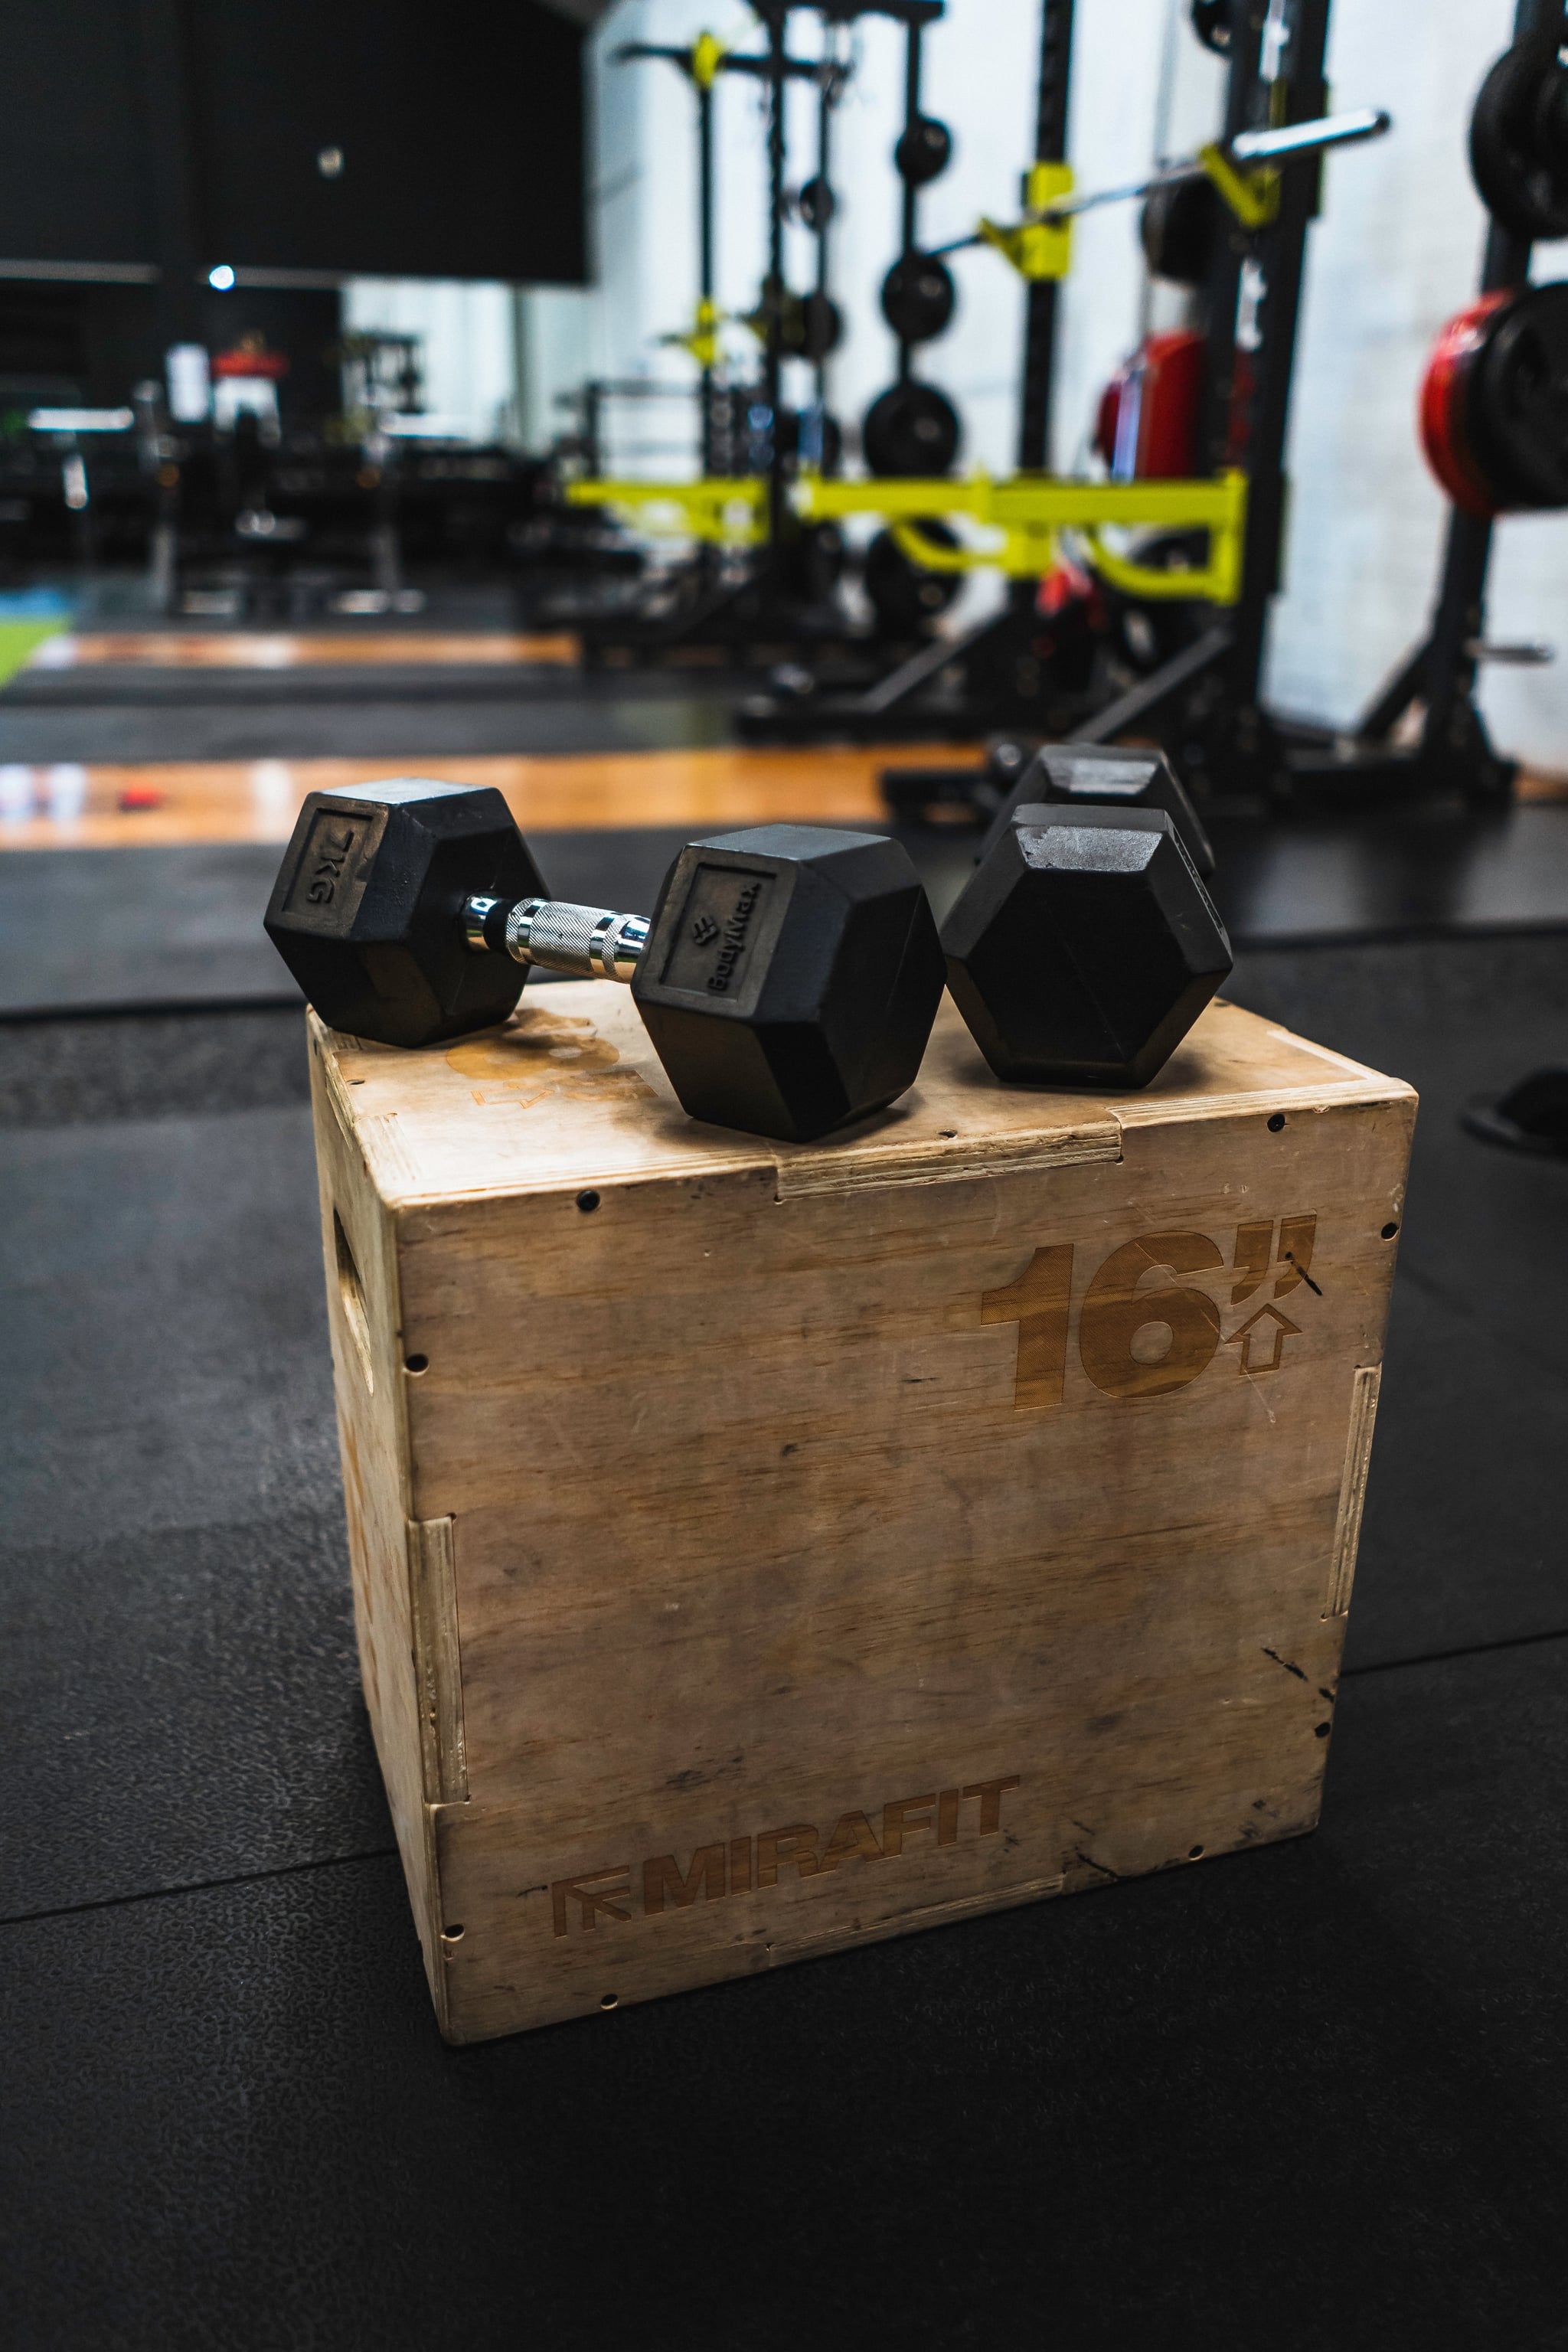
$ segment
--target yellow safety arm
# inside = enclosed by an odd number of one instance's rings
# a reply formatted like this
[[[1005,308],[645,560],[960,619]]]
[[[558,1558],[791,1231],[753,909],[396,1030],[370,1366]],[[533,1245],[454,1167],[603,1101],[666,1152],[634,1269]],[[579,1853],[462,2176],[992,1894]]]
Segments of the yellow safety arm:
[[[1239,593],[1247,492],[1246,475],[1233,470],[1216,478],[1110,483],[1022,474],[996,481],[982,474],[952,480],[878,478],[860,482],[808,477],[795,488],[795,508],[806,520],[841,520],[858,513],[881,517],[910,562],[945,573],[994,567],[1014,577],[1042,577],[1053,565],[1061,531],[1081,534],[1089,559],[1108,581],[1142,596],[1235,603]],[[1171,571],[1141,564],[1111,550],[1102,535],[1107,530],[1137,527],[1205,530],[1209,551],[1205,563]],[[1002,545],[950,548],[931,539],[921,529],[921,522],[956,515],[1002,533]]]
[[[1195,598],[1221,604],[1235,604],[1240,593],[1247,476],[1235,470],[1211,478],[1118,483],[1041,476],[843,479],[805,474],[791,492],[795,511],[808,524],[866,516],[883,520],[907,558],[924,568],[946,573],[993,568],[1017,578],[1042,578],[1053,567],[1063,531],[1079,535],[1091,566],[1114,586],[1150,599]],[[766,536],[766,482],[760,477],[705,478],[688,483],[585,478],[565,485],[567,501],[578,506],[615,506],[628,509],[649,534],[684,536],[732,546],[759,545]],[[1106,531],[1140,528],[1203,530],[1208,537],[1205,562],[1170,570],[1141,564],[1108,545]],[[931,540],[921,525],[952,516],[1000,533],[1000,543],[952,547]]]
[[[711,478],[683,483],[623,479],[583,478],[564,485],[567,502],[580,506],[615,506],[630,509],[649,535],[693,538],[717,544],[742,546],[760,543],[765,535],[766,483],[762,478]]]

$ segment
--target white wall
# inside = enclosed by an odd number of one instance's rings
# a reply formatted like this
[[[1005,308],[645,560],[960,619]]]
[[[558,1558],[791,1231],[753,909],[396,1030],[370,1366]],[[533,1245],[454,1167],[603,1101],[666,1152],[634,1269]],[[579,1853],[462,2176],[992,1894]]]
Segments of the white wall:
[[[346,281],[343,310],[345,330],[411,333],[422,338],[425,405],[431,413],[453,418],[456,426],[479,441],[513,431],[517,392],[510,289],[495,283],[364,278]]]

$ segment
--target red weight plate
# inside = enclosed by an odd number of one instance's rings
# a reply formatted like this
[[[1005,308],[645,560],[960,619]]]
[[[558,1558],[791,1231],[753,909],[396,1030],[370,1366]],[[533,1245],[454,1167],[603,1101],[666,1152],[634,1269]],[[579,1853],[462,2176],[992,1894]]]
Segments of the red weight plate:
[[[1464,413],[1468,379],[1497,311],[1514,298],[1506,289],[1479,298],[1448,320],[1436,341],[1422,383],[1419,404],[1419,428],[1424,452],[1432,472],[1453,503],[1466,513],[1489,519],[1500,511],[1500,503],[1478,464],[1468,443]]]
[[[1116,481],[1184,478],[1194,472],[1204,360],[1204,338],[1191,330],[1150,335],[1105,386],[1099,404],[1093,443]]]
[[[1115,462],[1121,409],[1128,390],[1128,371],[1124,366],[1106,383],[1098,404],[1092,446],[1109,467]]]
[[[1195,470],[1199,406],[1204,370],[1204,337],[1191,330],[1152,335],[1144,342],[1141,355],[1142,381],[1135,474],[1142,479],[1181,478]]]

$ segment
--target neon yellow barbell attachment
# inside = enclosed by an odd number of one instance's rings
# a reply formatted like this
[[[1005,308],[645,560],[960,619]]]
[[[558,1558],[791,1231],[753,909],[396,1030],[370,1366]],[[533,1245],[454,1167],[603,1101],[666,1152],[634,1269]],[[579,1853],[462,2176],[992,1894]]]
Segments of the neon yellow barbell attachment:
[[[1026,175],[1024,194],[1026,218],[1017,225],[999,225],[982,215],[978,239],[996,249],[1026,281],[1066,278],[1071,266],[1072,220],[1056,210],[1075,186],[1073,168],[1065,163],[1036,163]]]
[[[1239,171],[1219,144],[1210,142],[1199,149],[1196,159],[1206,177],[1241,226],[1251,232],[1267,225],[1278,213],[1281,177],[1277,168],[1264,167]]]
[[[923,479],[849,481],[807,477],[795,487],[795,508],[805,520],[842,520],[859,513],[882,518],[906,557],[921,567],[944,573],[995,568],[1015,578],[1042,577],[1053,567],[1063,531],[1081,534],[1088,560],[1110,583],[1142,596],[1167,599],[1189,597],[1232,604],[1239,595],[1247,495],[1246,475],[1231,470],[1215,478],[1109,483],[1023,474],[996,480],[981,474],[952,481]],[[1167,570],[1142,565],[1113,550],[1101,535],[1107,530],[1138,527],[1204,530],[1208,537],[1208,559],[1203,565]],[[931,540],[920,529],[923,521],[957,516],[1002,533],[1001,544],[952,548]]]
[[[1068,170],[1066,166],[1036,164],[1026,179],[1025,216],[1018,224],[1002,225],[983,218],[974,233],[933,248],[937,257],[984,244],[1001,252],[1027,277],[1065,275],[1065,267],[1025,267],[1024,254],[1043,255],[1045,248],[1025,244],[1032,230],[1062,231],[1081,213],[1145,196],[1157,189],[1202,176],[1210,179],[1238,222],[1250,232],[1267,225],[1278,210],[1280,162],[1294,156],[1358,142],[1384,134],[1393,125],[1386,110],[1368,108],[1237,134],[1226,148],[1212,142],[1191,158],[1167,165],[1136,182],[1079,194],[1071,193],[1070,170],[1065,186],[1047,187],[1036,175]]]
[[[712,88],[729,47],[711,33],[704,31],[698,36],[690,51],[689,70],[694,85],[700,90],[706,91]]]
[[[564,493],[569,503],[584,506],[611,505],[629,509],[648,535],[692,538],[715,544],[741,547],[761,544],[765,537],[766,481],[762,478],[711,477],[687,483],[590,478],[567,483]]]
[[[710,371],[718,365],[721,351],[719,331],[728,316],[710,300],[704,299],[698,302],[692,327],[683,331],[672,331],[656,339],[661,345],[685,351],[702,370]]]
[[[864,516],[884,520],[905,555],[921,567],[945,573],[992,568],[1018,578],[1042,578],[1054,566],[1062,532],[1079,534],[1089,563],[1110,583],[1140,596],[1235,604],[1239,593],[1247,496],[1246,475],[1231,470],[1215,478],[1112,483],[1028,474],[995,479],[982,474],[950,480],[927,478],[846,480],[806,474],[792,487],[793,509],[806,523]],[[755,478],[710,478],[686,483],[584,478],[565,486],[570,503],[626,507],[650,535],[679,535],[734,546],[757,545],[765,539],[766,482]],[[1139,527],[1204,530],[1209,541],[1206,563],[1171,570],[1143,565],[1110,547],[1105,531]],[[950,547],[931,540],[920,526],[956,516],[1001,533],[1001,544]]]

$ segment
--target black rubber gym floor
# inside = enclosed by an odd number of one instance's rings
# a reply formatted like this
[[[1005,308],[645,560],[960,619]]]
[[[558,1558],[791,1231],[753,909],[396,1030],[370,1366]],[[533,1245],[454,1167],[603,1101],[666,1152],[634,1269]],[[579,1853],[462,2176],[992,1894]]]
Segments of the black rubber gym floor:
[[[263,673],[90,671],[26,674],[6,689],[0,709],[0,760],[32,762],[242,759],[345,755],[397,761],[526,751],[537,756],[683,748],[728,740],[728,698],[695,691],[687,680],[645,672],[604,676],[587,699],[575,669],[410,669],[396,672],[329,669]]]
[[[1324,1826],[1314,1838],[466,2053],[437,2038],[355,1681],[298,1012],[263,1006],[0,1024],[5,1360],[0,1775],[0,2336],[24,2347],[1534,2347],[1568,2346],[1568,2000],[1567,1612],[1560,1495],[1568,1418],[1568,1168],[1495,1157],[1458,1130],[1464,1097],[1568,1049],[1568,929],[1249,947],[1230,993],[1421,1087],[1423,1105]]]

